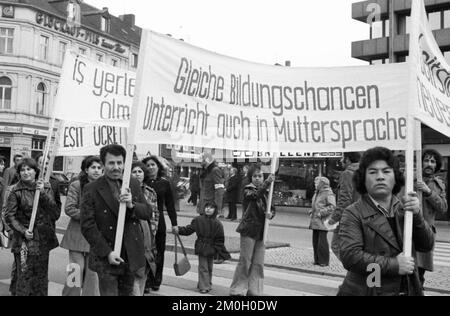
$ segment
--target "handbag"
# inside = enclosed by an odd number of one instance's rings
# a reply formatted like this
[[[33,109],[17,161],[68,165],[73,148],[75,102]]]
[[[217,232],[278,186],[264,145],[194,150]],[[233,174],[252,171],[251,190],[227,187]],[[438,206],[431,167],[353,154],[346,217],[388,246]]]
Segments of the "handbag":
[[[179,235],[175,233],[175,260],[174,267],[175,275],[178,276],[182,276],[189,272],[191,268],[190,262],[189,262],[186,251]],[[179,241],[183,253],[183,257],[179,260],[178,259],[178,248],[177,241]]]

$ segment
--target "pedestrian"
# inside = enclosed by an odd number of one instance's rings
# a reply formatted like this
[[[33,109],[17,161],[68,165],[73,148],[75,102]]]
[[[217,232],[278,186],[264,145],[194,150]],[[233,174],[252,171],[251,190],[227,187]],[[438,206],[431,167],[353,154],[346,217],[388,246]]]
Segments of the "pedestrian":
[[[354,176],[355,187],[361,195],[360,200],[345,209],[341,221],[340,233],[341,245],[340,250],[341,260],[344,266],[348,271],[343,283],[339,289],[338,296],[422,296],[423,292],[414,258],[415,251],[429,252],[433,247],[434,241],[433,231],[423,217],[420,207],[420,203],[416,193],[411,192],[404,196],[401,202],[396,196],[404,184],[404,178],[399,168],[399,161],[388,148],[377,147],[366,151],[361,160],[360,165]],[[411,212],[413,216],[412,257],[405,256],[403,246],[403,235],[405,212]],[[378,274],[373,282],[370,274],[373,270]]]
[[[239,202],[242,203],[244,198],[244,191],[247,185],[250,184],[247,174],[248,174],[249,167],[248,165],[244,165],[242,169],[241,179],[239,195]]]
[[[198,195],[200,190],[200,181],[198,173],[199,172],[195,169],[191,172],[189,188],[191,193],[189,200],[188,198],[188,203],[190,203],[190,202],[195,206],[197,206]]]
[[[197,239],[195,243],[195,254],[198,255],[199,262],[198,269],[198,278],[199,276],[198,287],[200,293],[205,294],[209,293],[212,288],[213,262],[215,257],[219,257],[226,261],[232,258],[225,247],[225,242],[224,229],[222,223],[216,218],[217,214],[217,207],[213,202],[209,202],[205,206],[204,214],[198,216],[192,220],[191,224],[185,227],[179,227],[179,235],[187,236],[197,233]]]
[[[198,210],[199,214],[203,214],[205,205],[209,202],[214,202],[218,209],[218,218],[222,218],[221,213],[220,213],[223,207],[223,198],[225,190],[224,182],[225,182],[223,171],[219,168],[212,154],[207,152],[202,155],[202,171],[200,175],[200,200]]]
[[[148,180],[149,173],[147,168],[143,162],[137,161],[132,164],[132,177],[139,182],[146,201],[151,208],[152,215],[149,221],[140,220],[140,224],[144,238],[144,243],[146,263],[145,269],[139,271],[135,276],[135,280],[133,294],[135,296],[143,296],[145,291],[145,286],[149,272],[154,276],[156,272],[156,256],[157,252],[156,247],[156,231],[158,226],[159,216],[159,212],[157,206],[157,194],[153,189],[145,184],[145,181]]]
[[[144,254],[144,242],[139,220],[151,220],[151,210],[143,195],[138,181],[132,178],[130,180],[130,187],[125,192],[121,192],[124,164],[126,157],[126,151],[121,145],[108,145],[100,149],[100,158],[104,167],[104,175],[97,180],[86,185],[82,193],[81,216],[81,229],[83,235],[90,245],[90,268],[98,274],[100,294],[102,296],[131,296],[133,292],[135,274],[141,269],[145,268],[146,262]],[[114,249],[120,203],[126,203],[126,213],[124,226],[122,247],[117,253]]]
[[[145,184],[154,189],[157,195],[157,202],[159,213],[159,221],[156,236],[156,247],[157,251],[156,262],[156,271],[155,275],[150,274],[146,283],[146,287],[145,292],[148,293],[150,289],[158,292],[162,283],[164,264],[164,260],[166,245],[166,224],[164,214],[164,209],[165,207],[170,219],[173,233],[178,233],[177,214],[174,205],[174,198],[170,182],[165,177],[166,171],[157,156],[152,156],[144,159],[143,162],[147,167],[149,172],[149,176],[145,183]]]
[[[324,267],[328,266],[330,258],[329,245],[327,237],[328,230],[324,223],[332,213],[336,206],[336,198],[330,186],[330,181],[325,177],[317,177],[314,182],[316,190],[312,200],[312,209],[310,212],[311,220],[309,228],[313,230],[314,264]]]
[[[430,225],[433,230],[434,234],[436,234],[435,220],[437,214],[445,215],[447,211],[447,201],[446,188],[444,183],[440,178],[436,176],[436,173],[440,171],[442,166],[442,156],[435,150],[430,149],[423,152],[422,162],[423,181],[416,181],[416,190],[423,193],[423,215],[426,222]],[[424,285],[425,279],[424,275],[427,270],[431,272],[434,270],[433,251],[427,252],[418,252],[416,254],[419,276],[422,286]]]
[[[103,168],[102,163],[99,157],[91,156],[83,159],[82,166],[86,168],[81,171],[79,179],[71,183],[68,190],[65,206],[65,213],[71,218],[61,243],[61,248],[65,249],[69,251],[69,265],[75,265],[79,268],[80,278],[80,286],[76,286],[66,283],[70,281],[69,276],[63,289],[62,296],[100,296],[98,278],[96,273],[89,268],[89,259],[90,248],[89,244],[83,236],[81,230],[80,218],[81,214],[80,207],[81,209],[82,192],[87,184],[97,181],[103,174]],[[70,268],[69,273],[73,270]]]
[[[271,213],[267,215],[268,189],[275,179],[274,175],[270,175],[265,181],[260,165],[256,164],[251,166],[248,172],[248,176],[250,184],[245,187],[243,205],[244,212],[243,217],[241,222],[237,229],[240,234],[240,257],[234,275],[230,291],[230,295],[235,296],[263,296],[264,274],[264,267],[265,247],[263,237],[266,218],[271,219],[275,216],[275,209],[272,207]]]
[[[230,172],[230,177],[226,188],[226,192],[227,200],[229,208],[229,212],[227,218],[228,219],[233,221],[237,220],[237,208],[236,203],[238,202],[239,194],[239,188],[241,180],[238,176],[236,168],[232,168]]]
[[[5,169],[5,158],[2,156],[0,156],[0,205],[3,205],[3,195],[6,188],[6,185],[3,176],[3,172]]]
[[[5,170],[3,176],[5,183],[6,186],[9,186],[19,181],[19,177],[17,173],[17,167],[20,163],[24,157],[20,154],[15,154],[13,158],[14,165],[10,167]]]
[[[354,173],[359,167],[359,162],[361,158],[361,154],[358,152],[350,152],[348,153],[344,153],[341,163],[345,170],[340,174],[337,192],[337,203],[336,208],[332,214],[328,223],[331,227],[340,222],[344,210],[359,199],[359,194],[353,184],[353,177]],[[339,260],[340,256],[339,224],[334,230],[333,234],[331,247],[333,252]]]
[[[14,255],[14,264],[11,293],[15,296],[48,296],[48,268],[50,251],[58,247],[59,243],[56,234],[56,222],[60,216],[61,208],[57,206],[49,183],[39,180],[39,171],[37,163],[33,159],[25,158],[17,166],[17,170],[20,180],[12,189],[8,197],[5,216],[7,224],[13,230],[11,251]],[[29,231],[30,222],[36,190],[40,190],[40,197],[33,231]]]

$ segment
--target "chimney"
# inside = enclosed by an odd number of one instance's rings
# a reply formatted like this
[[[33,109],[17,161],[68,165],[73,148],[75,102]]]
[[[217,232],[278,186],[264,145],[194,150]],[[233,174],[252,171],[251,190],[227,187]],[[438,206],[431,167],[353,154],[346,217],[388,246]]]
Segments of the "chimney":
[[[134,27],[135,25],[135,15],[133,14],[126,14],[124,15],[120,15],[119,18],[126,24],[131,27]]]
[[[285,61],[285,66],[287,67],[291,67],[291,61],[287,60],[289,61]]]

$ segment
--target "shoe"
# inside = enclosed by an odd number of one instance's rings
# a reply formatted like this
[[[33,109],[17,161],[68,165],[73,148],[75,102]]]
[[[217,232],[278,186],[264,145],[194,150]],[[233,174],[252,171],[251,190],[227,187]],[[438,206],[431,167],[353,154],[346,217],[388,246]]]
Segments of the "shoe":
[[[200,290],[200,293],[203,294],[207,294],[211,291],[209,290]]]
[[[214,264],[223,264],[224,262],[224,260],[222,259],[216,259],[215,261],[214,259]]]
[[[233,222],[239,221],[238,220],[237,218],[233,218],[229,220]]]
[[[159,291],[160,289],[160,287],[158,286],[153,286],[150,288],[154,291]]]
[[[144,294],[150,294],[150,288],[145,288],[144,290]]]
[[[321,267],[327,267],[330,265],[326,264],[317,264]]]

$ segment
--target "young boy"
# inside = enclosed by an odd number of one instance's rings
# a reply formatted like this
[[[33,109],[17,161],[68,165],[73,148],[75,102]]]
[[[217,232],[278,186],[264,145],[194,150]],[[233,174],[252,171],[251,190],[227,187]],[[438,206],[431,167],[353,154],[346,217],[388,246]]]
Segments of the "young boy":
[[[213,262],[216,255],[224,260],[229,260],[231,257],[225,247],[224,241],[225,241],[223,225],[216,217],[217,215],[217,206],[211,202],[205,205],[205,213],[193,219],[192,223],[185,227],[179,227],[179,235],[189,236],[195,232],[197,235],[197,239],[195,243],[195,254],[199,257],[198,273],[199,277],[198,288],[203,295],[211,292],[212,282]]]

